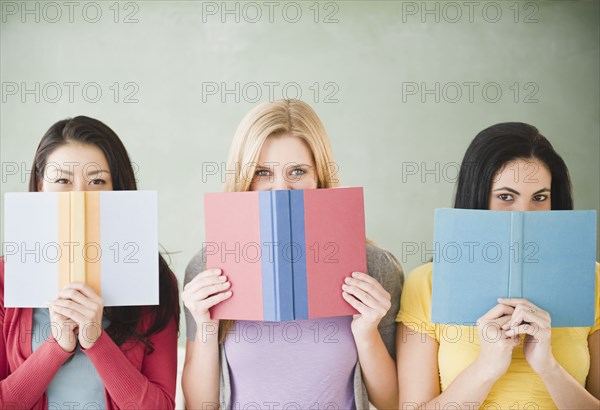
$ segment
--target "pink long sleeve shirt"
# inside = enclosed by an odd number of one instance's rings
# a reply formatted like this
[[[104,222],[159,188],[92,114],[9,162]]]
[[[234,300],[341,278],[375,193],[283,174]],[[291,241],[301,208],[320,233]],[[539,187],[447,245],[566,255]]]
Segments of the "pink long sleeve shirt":
[[[105,390],[106,408],[111,409],[173,409],[176,386],[177,356],[177,327],[174,319],[165,329],[148,337],[155,350],[149,355],[143,343],[130,340],[118,347],[104,331],[92,347],[84,351],[96,369],[104,384]],[[6,409],[47,409],[46,388],[62,365],[73,354],[63,351],[51,334],[36,351],[32,353],[32,337],[33,309],[11,308],[4,308],[4,261],[0,257],[0,324],[2,331],[0,338],[0,407]],[[152,319],[150,314],[144,314],[137,330],[142,332],[149,328]]]

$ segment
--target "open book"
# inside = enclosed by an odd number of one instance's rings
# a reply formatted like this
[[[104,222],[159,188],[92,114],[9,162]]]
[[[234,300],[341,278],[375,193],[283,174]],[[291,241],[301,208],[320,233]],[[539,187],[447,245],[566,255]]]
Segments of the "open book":
[[[342,297],[342,283],[355,271],[366,272],[366,244],[363,193],[362,188],[334,188],[330,189],[261,191],[205,194],[205,213],[206,241],[204,245],[207,269],[220,267],[231,283],[232,297],[211,308],[211,318],[219,319],[279,321],[349,315],[357,313]]]
[[[153,191],[99,191],[90,192],[75,191],[67,192],[6,193],[4,200],[4,242],[2,251],[5,265],[5,307],[46,307],[47,303],[55,299],[58,291],[70,282],[84,282],[93,288],[103,299],[105,306],[141,305],[154,305],[159,304],[158,273],[157,206],[157,194]]]
[[[550,313],[553,327],[585,327],[593,325],[595,309],[596,211],[534,211],[528,212],[449,209],[435,209],[435,222],[431,321],[435,323],[467,325],[474,325],[477,319],[498,303],[496,299],[501,297],[525,298]]]

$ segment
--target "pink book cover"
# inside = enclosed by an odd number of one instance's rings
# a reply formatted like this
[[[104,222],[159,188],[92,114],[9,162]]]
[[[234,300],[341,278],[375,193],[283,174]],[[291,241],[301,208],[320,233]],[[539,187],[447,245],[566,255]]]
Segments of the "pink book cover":
[[[366,256],[366,243],[363,188],[331,188],[333,189],[304,190],[304,201],[308,303],[309,318],[327,317],[349,315],[359,313],[341,297],[343,280],[355,271],[367,273]]]
[[[259,202],[258,192],[232,192],[230,193],[207,193],[204,198],[205,214],[205,247],[206,269],[220,268],[231,283],[232,296],[210,309],[211,319],[221,319],[258,320],[263,317],[262,277],[261,258],[256,256],[261,244],[260,231]]]
[[[343,280],[355,271],[367,273],[366,260],[366,243],[363,192],[363,188],[334,188],[293,191],[296,198],[302,197],[301,203],[293,200],[290,204],[290,214],[292,221],[277,221],[299,231],[292,235],[299,241],[302,257],[294,263],[294,285],[283,277],[278,279],[300,288],[294,290],[294,318],[300,319],[352,315],[358,312],[341,297]],[[205,224],[206,228],[205,255],[208,269],[220,267],[231,283],[232,297],[211,308],[211,317],[215,319],[264,320],[265,316],[263,299],[264,267],[270,275],[270,269],[261,258],[261,242],[271,238],[261,238],[260,192],[236,192],[232,193],[210,193],[205,195]]]

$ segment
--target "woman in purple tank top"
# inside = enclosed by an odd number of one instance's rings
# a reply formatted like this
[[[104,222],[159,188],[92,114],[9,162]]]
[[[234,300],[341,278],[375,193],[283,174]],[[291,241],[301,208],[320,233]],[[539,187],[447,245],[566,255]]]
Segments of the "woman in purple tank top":
[[[395,408],[398,402],[398,388],[394,352],[395,319],[403,278],[402,271],[394,256],[367,241],[368,273],[350,272],[340,292],[345,300],[360,313],[353,316],[278,322],[228,321],[211,320],[209,309],[232,296],[229,279],[216,266],[206,267],[201,250],[187,266],[183,297],[186,309],[187,333],[187,349],[182,384],[187,407],[197,409],[341,409],[368,408],[369,401],[378,408]],[[338,185],[330,144],[322,123],[312,108],[304,102],[295,100],[280,100],[259,105],[249,112],[240,123],[233,140],[226,168],[225,192],[244,191],[331,188]]]

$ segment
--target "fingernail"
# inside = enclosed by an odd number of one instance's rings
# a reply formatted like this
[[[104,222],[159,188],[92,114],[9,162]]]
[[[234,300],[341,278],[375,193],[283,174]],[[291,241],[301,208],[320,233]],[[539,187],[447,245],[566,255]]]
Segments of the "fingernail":
[[[226,281],[227,277],[225,276],[220,276],[218,280],[222,282]]]
[[[350,284],[352,280],[351,278],[347,277],[345,279],[345,283],[346,283]]]
[[[354,277],[359,277],[361,273],[359,272],[353,272],[352,275]]]
[[[212,269],[212,272],[216,274],[219,273],[221,273],[221,269],[215,268],[217,269]]]

